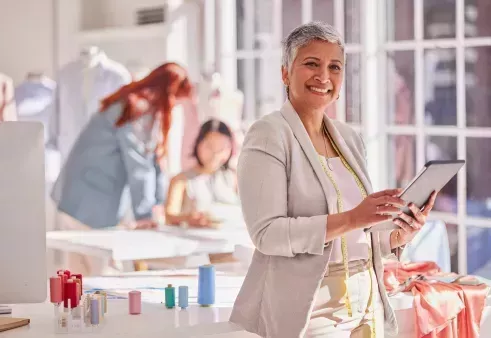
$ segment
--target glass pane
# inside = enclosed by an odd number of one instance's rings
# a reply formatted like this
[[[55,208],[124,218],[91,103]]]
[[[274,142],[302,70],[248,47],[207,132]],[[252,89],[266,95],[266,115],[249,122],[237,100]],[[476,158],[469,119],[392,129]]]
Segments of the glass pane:
[[[274,22],[271,18],[272,13],[274,13],[274,0],[236,0],[237,30],[237,49],[241,50],[266,49],[278,47],[280,43],[279,38],[275,33],[274,26]]]
[[[414,66],[414,51],[399,51],[388,53],[387,60],[387,92],[388,124],[414,124],[415,118],[414,87],[415,83]]]
[[[334,25],[334,0],[312,0],[312,19],[315,21],[322,21]]]
[[[467,226],[467,273],[487,278],[491,278],[491,229],[472,226]]]
[[[408,40],[414,40],[414,0],[407,0],[403,1],[393,0],[386,0],[387,20],[387,41]]]
[[[347,54],[346,69],[345,75],[346,79],[346,121],[353,123],[361,123],[361,59],[359,54]]]
[[[437,136],[433,136],[431,137],[427,137],[426,142],[426,161],[435,160],[451,160],[457,158],[457,137]],[[457,213],[457,177],[454,177],[439,193],[433,210],[438,211],[452,213]]]
[[[465,35],[468,37],[474,37],[491,36],[491,22],[489,19],[489,14],[491,11],[491,2],[486,0],[465,0]]]
[[[415,135],[392,135],[388,137],[388,152],[389,174],[389,187],[398,187],[403,188],[414,178],[416,171],[415,165],[416,163],[416,150]]]
[[[250,121],[259,118],[280,108],[283,100],[282,92],[283,86],[281,78],[280,66],[281,62],[279,57],[276,58],[241,59],[237,60],[237,87],[244,94],[243,103],[243,119]],[[232,101],[227,104],[233,104]]]
[[[467,214],[471,216],[491,217],[491,139],[487,138],[467,138],[467,154],[466,158],[467,182]]]
[[[434,125],[456,125],[456,54],[455,49],[435,49],[433,50],[426,50],[424,54],[424,76],[425,86],[424,90],[425,98],[425,119],[427,124]]]
[[[284,38],[294,29],[298,26],[302,24],[302,1],[294,0],[282,0],[282,38]]]
[[[449,246],[450,258],[451,272],[458,273],[458,226],[455,224],[448,224],[447,222],[446,226]]]
[[[455,38],[456,34],[456,0],[424,0],[424,39],[430,39]]]
[[[491,47],[479,47],[475,48],[468,48],[465,50],[466,66],[466,99],[467,125],[473,127],[491,127],[491,98]]]
[[[361,14],[361,0],[344,0],[345,24],[344,28],[345,32],[345,37],[346,43],[351,43],[356,44],[361,42],[361,23],[363,22]]]

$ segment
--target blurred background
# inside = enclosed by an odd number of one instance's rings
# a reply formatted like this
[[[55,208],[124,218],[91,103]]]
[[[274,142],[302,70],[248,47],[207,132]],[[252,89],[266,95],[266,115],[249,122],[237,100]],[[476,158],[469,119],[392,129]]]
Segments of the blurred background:
[[[280,76],[281,56],[281,40],[299,24],[319,20],[332,24],[343,34],[347,44],[346,79],[341,98],[329,112],[330,116],[349,123],[362,134],[367,145],[370,171],[375,189],[405,186],[428,160],[467,159],[466,167],[441,192],[431,219],[444,222],[448,233],[452,271],[491,277],[491,19],[491,0],[482,0],[138,0],[0,0],[0,72],[12,80],[14,88],[18,120],[39,120],[46,124],[47,166],[47,186],[56,179],[64,155],[52,138],[62,139],[64,112],[76,103],[65,98],[76,77],[73,67],[81,61],[88,69],[91,63],[105,62],[113,73],[139,80],[157,65],[174,60],[187,67],[203,104],[198,108],[199,121],[217,115],[231,126],[239,141],[253,121],[281,107],[286,95]],[[182,151],[185,137],[186,115],[174,116],[169,159],[170,173],[177,173],[183,168]],[[83,103],[89,105],[115,90],[125,82],[111,84],[100,78],[105,87],[83,95],[92,99]],[[42,88],[33,95],[28,83],[42,82]],[[85,110],[96,112],[96,105]],[[213,105],[209,101],[219,97]]]

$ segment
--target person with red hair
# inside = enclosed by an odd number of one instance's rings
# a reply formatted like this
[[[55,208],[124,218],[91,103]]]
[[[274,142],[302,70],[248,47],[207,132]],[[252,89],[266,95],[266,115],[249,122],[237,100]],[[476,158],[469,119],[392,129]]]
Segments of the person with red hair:
[[[157,225],[152,219],[152,211],[155,206],[164,204],[168,182],[163,169],[167,153],[168,136],[172,121],[172,109],[182,101],[193,98],[193,89],[186,70],[176,63],[166,63],[153,70],[149,75],[142,79],[126,85],[102,100],[100,112],[94,115],[81,133],[70,153],[52,192],[52,197],[63,220],[59,221],[61,228],[101,228],[115,226],[121,223],[125,212],[129,209],[125,203],[125,191],[129,190],[134,218],[136,222],[132,223],[132,228],[152,228]]]

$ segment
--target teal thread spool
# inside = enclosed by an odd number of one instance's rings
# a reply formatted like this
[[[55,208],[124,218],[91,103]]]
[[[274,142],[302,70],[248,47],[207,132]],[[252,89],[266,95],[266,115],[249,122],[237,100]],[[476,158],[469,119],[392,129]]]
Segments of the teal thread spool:
[[[173,284],[168,284],[168,287],[165,288],[165,304],[168,309],[171,309],[175,307],[175,288],[171,285]]]

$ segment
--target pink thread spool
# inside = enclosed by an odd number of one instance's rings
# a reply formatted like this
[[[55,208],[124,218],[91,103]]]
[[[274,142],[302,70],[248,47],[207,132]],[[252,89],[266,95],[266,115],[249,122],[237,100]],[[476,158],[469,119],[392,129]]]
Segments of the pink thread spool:
[[[141,313],[141,292],[139,291],[130,291],[129,294],[129,314],[133,315],[137,315]]]

